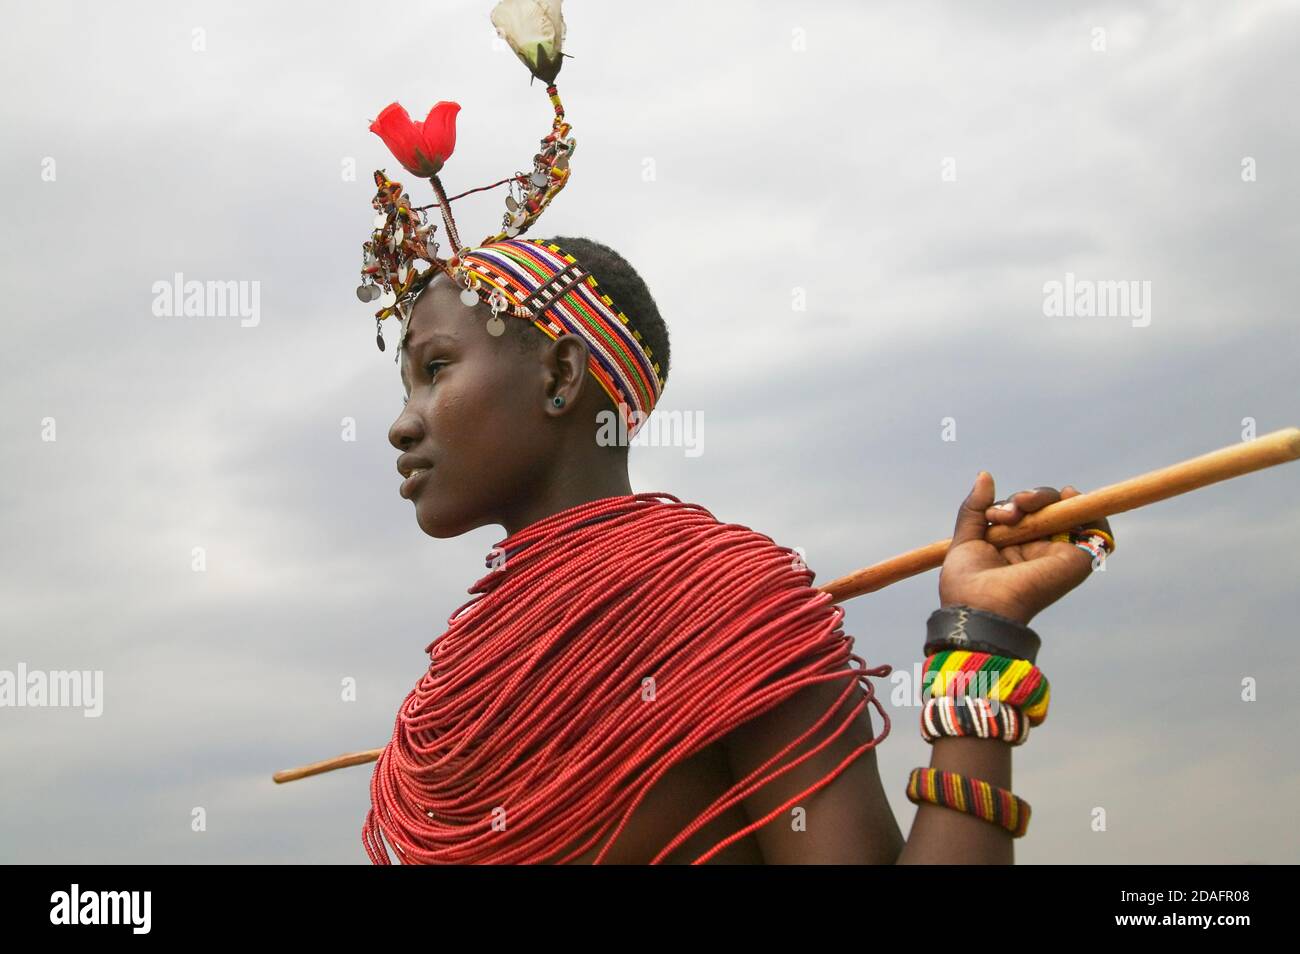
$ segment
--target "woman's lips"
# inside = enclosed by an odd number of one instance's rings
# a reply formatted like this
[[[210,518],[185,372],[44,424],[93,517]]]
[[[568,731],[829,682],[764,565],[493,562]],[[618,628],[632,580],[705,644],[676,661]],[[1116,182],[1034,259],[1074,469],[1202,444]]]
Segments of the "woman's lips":
[[[399,488],[400,496],[405,499],[412,499],[415,492],[432,468],[416,469],[401,484]]]

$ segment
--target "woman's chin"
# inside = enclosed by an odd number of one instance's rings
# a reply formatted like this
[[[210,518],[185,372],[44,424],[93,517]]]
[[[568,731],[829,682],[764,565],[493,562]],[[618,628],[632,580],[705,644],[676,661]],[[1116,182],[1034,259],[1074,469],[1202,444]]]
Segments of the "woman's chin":
[[[416,499],[415,506],[417,523],[424,533],[435,538],[444,539],[458,536],[468,531],[472,527],[466,526],[465,521],[453,518],[443,509],[435,506],[428,499]]]
[[[448,532],[448,528],[439,520],[425,513],[425,509],[417,503],[416,508],[416,519],[421,530],[429,536],[437,538],[445,538],[455,535]]]

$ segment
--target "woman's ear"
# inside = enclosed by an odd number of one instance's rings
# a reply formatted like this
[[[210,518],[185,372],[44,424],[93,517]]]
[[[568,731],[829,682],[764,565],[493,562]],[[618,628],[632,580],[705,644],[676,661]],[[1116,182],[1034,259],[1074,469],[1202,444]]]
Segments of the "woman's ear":
[[[587,342],[579,335],[568,333],[556,339],[548,350],[546,399],[548,412],[559,415],[577,404],[585,389],[590,354]]]

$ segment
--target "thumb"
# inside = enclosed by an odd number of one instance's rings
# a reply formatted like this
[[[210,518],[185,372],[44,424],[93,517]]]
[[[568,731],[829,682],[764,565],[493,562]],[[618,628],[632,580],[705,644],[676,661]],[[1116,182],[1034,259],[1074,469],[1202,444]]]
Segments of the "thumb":
[[[988,525],[984,512],[994,501],[994,481],[991,474],[981,470],[971,491],[959,509],[952,539],[951,547],[973,540],[984,540]]]

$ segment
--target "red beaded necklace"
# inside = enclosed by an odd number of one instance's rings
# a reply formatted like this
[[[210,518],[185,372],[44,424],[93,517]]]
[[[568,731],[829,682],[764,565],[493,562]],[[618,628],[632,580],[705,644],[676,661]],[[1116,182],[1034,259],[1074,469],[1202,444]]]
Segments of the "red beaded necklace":
[[[825,785],[889,733],[889,720],[866,676],[888,676],[889,665],[868,670],[839,626],[845,611],[812,585],[813,575],[790,549],[747,527],[720,523],[706,510],[667,494],[644,493],[595,500],[555,514],[509,536],[497,546],[506,558],[468,591],[476,596],[452,614],[447,631],[428,646],[431,666],[400,708],[391,740],[376,763],[362,841],[373,863],[390,864],[385,839],[403,863],[531,863],[578,858],[615,829],[594,863],[600,863],[642,798],[669,768],[810,684],[836,678],[847,682],[836,706],[800,737],[722,796],[656,855],[656,864],[713,818],[832,742],[871,701],[883,718],[883,730],[815,784],[704,853],[694,863],[702,863]],[[847,719],[814,749],[773,768],[828,721],[859,683],[864,687]]]

